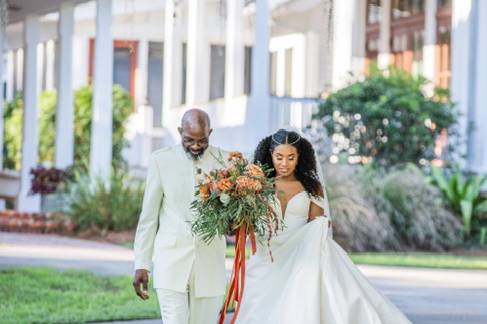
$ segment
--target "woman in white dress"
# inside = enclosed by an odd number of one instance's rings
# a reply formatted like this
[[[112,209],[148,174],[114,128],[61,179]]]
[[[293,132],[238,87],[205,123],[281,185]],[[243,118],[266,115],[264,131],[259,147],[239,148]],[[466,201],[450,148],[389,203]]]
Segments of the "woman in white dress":
[[[262,238],[256,253],[249,261],[245,281],[245,288],[241,306],[236,322],[242,324],[401,324],[410,322],[391,302],[375,290],[350,259],[347,254],[332,238],[331,222],[325,192],[318,174],[314,150],[308,141],[295,132],[280,129],[277,133],[263,139],[257,147],[254,158],[256,162],[273,166],[276,171],[269,175],[276,178],[275,184],[277,195],[275,210],[283,218],[285,227],[269,241],[273,258],[272,262],[267,246],[266,238]]]

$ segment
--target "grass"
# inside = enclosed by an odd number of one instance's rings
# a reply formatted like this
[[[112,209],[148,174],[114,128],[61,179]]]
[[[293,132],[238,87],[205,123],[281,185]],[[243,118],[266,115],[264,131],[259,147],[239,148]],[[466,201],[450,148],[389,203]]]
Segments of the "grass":
[[[468,269],[480,269],[487,270],[487,257],[477,256],[463,256],[414,252],[416,253],[390,253],[385,252],[381,253],[355,253],[351,254],[351,257],[354,262],[358,264],[376,265],[397,266],[432,268]]]
[[[141,301],[135,294],[131,283],[132,278],[128,276],[106,277],[100,277],[88,272],[76,271],[61,271],[45,268],[10,268],[0,270],[0,313],[2,318],[1,323],[82,323],[92,321],[103,321],[156,318],[161,318],[155,291],[151,288],[149,301]]]
[[[398,252],[373,252],[369,253],[351,253],[350,256],[354,263],[358,264],[371,265],[398,266],[429,268],[470,269],[478,269],[487,270],[487,257],[481,256],[463,256],[429,253],[414,252],[410,253]],[[228,244],[226,252],[226,258],[233,258],[235,254],[234,246]],[[250,251],[247,247],[247,256],[250,256]]]

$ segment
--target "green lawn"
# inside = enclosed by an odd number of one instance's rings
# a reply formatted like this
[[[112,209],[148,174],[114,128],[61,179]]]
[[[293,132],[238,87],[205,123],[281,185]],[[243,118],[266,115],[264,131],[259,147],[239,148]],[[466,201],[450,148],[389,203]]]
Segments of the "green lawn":
[[[378,265],[397,266],[405,266],[431,268],[445,268],[468,269],[487,269],[487,257],[471,256],[462,256],[428,253],[421,253],[417,252],[413,253],[390,253],[355,253],[351,254],[351,257],[354,262],[358,264]]]
[[[61,271],[44,268],[11,268],[0,270],[0,323],[82,323],[90,321],[105,321],[127,319],[160,318],[160,314],[155,291],[151,288],[149,301],[140,301],[133,291],[132,278],[128,276],[108,277],[100,277],[87,272],[75,271]]]
[[[482,269],[487,270],[487,257],[471,256],[461,256],[441,254],[415,252],[409,253],[397,252],[379,252],[375,253],[354,253],[350,254],[352,260],[357,264],[377,265],[396,266],[425,267],[423,268],[444,268],[467,269]],[[233,258],[235,254],[233,245],[227,245],[226,256],[229,258]],[[247,247],[247,256],[250,256],[250,251]]]

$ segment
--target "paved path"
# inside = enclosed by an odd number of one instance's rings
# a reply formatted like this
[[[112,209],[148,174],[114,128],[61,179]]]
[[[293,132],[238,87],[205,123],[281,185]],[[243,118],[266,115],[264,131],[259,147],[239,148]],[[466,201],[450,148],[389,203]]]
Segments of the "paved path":
[[[406,268],[402,267],[359,266],[362,272],[367,276],[374,286],[390,299],[416,324],[451,324],[455,323],[470,324],[487,324],[487,271],[431,269]],[[115,245],[75,239],[52,235],[19,234],[0,232],[0,267],[19,266],[46,266],[62,269],[76,268],[91,271],[101,275],[129,275],[133,273],[132,266],[133,254],[130,249]],[[122,323],[145,324],[160,324],[160,321],[152,321],[131,321]],[[226,265],[230,268],[231,262]]]

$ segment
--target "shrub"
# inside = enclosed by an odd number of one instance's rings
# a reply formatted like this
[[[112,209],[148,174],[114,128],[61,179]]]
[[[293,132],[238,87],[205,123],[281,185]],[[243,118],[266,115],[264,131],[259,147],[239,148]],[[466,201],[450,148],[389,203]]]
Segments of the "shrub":
[[[390,215],[392,223],[400,240],[407,246],[416,249],[439,251],[453,247],[459,243],[460,223],[455,216],[443,204],[441,194],[434,186],[430,185],[420,169],[411,164],[404,167],[395,169],[383,177],[379,177],[382,181],[382,192],[384,196],[390,204],[392,211]]]
[[[378,251],[391,250],[426,250],[441,251],[455,246],[459,241],[459,232],[460,224],[454,215],[443,207],[440,193],[433,186],[429,185],[420,170],[412,165],[387,171],[383,171],[362,166],[338,165],[326,164],[325,169],[325,176],[327,189],[334,226],[335,239],[347,250],[358,251],[374,250]]]
[[[15,170],[19,170],[21,165],[22,129],[22,122],[23,102],[21,94],[17,94],[12,101],[4,103],[4,128],[3,163],[3,168]]]
[[[345,249],[355,251],[363,251],[374,250],[379,251],[400,249],[400,245],[395,235],[395,231],[389,219],[389,216],[385,208],[376,208],[376,206],[389,207],[383,197],[370,187],[364,180],[363,169],[356,166],[326,164],[324,168],[327,192],[334,226],[334,237],[339,244]]]
[[[89,168],[92,110],[92,98],[93,92],[91,86],[86,86],[77,90],[75,94],[75,123],[74,130],[75,136],[74,169],[81,172],[87,172]],[[124,137],[125,130],[125,124],[132,110],[132,104],[130,95],[116,84],[113,88],[113,117],[112,150],[112,165],[115,170],[126,169],[126,163],[123,158],[122,153],[123,148],[127,147],[128,143]]]
[[[352,157],[359,161],[365,162],[371,160],[377,165],[388,167],[403,162],[418,164],[434,158],[434,148],[436,137],[445,129],[449,129],[455,123],[456,114],[445,90],[437,89],[434,96],[428,96],[422,91],[427,81],[423,78],[415,78],[402,71],[392,69],[386,73],[379,71],[372,72],[370,76],[363,81],[356,82],[329,96],[324,103],[320,105],[319,112],[313,117],[320,120],[333,142],[333,154]]]
[[[134,229],[136,226],[142,203],[143,193],[143,182],[131,178],[124,172],[118,172],[112,171],[110,176],[108,185],[102,179],[98,178],[91,179],[88,175],[77,175],[76,179],[70,186],[68,216],[77,224],[79,229],[98,229],[103,231],[112,230],[116,231]]]
[[[74,107],[74,169],[85,172],[89,169],[92,99],[92,89],[90,85],[79,89],[75,92]],[[20,170],[22,137],[23,104],[22,96],[18,95],[12,101],[5,104],[4,123],[5,123],[4,168]],[[125,124],[132,110],[132,105],[130,95],[116,84],[113,88],[113,133],[112,164],[115,169],[124,169],[126,165],[121,152],[128,144],[124,136],[125,130]],[[39,161],[43,162],[47,161],[53,163],[55,151],[55,141],[56,93],[52,91],[46,91],[41,94],[40,101],[39,136]]]
[[[450,175],[446,175],[445,170],[438,167],[432,167],[431,172],[431,177],[432,183],[436,184],[442,192],[444,197],[453,211],[462,217],[463,227],[463,235],[464,239],[469,237],[474,233],[479,233],[481,242],[485,241],[485,230],[481,229],[487,225],[485,219],[487,212],[487,198],[481,195],[481,189],[487,181],[487,176],[483,176],[472,174],[465,177],[457,166]]]

